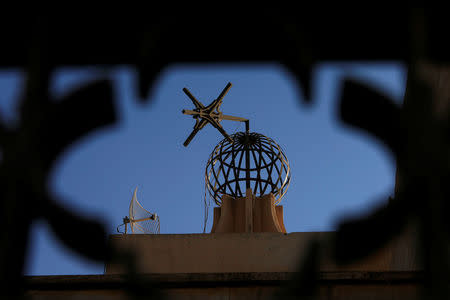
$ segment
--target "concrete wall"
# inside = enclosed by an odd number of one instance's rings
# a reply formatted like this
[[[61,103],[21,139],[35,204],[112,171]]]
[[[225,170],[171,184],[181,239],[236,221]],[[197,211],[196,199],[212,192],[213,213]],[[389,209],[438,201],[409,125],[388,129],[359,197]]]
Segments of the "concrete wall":
[[[135,250],[142,278],[154,283],[168,299],[271,299],[283,287],[289,286],[303,256],[307,245],[313,239],[327,240],[332,237],[333,232],[305,232],[288,234],[278,233],[227,233],[205,234],[111,235],[111,241],[119,247]],[[417,256],[414,245],[414,231],[410,231],[397,239],[375,254],[363,261],[344,266],[337,266],[324,255],[321,262],[318,292],[318,299],[419,299],[420,294],[421,270],[416,261]],[[127,299],[128,295],[124,291],[125,283],[122,269],[116,265],[106,265],[106,275],[64,276],[43,276],[29,278],[28,296],[33,299]],[[147,295],[151,300],[154,295]]]
[[[303,256],[309,242],[313,239],[327,240],[334,234],[330,232],[303,232],[286,234],[280,233],[240,233],[145,235],[114,235],[110,237],[113,243],[122,248],[135,251],[138,258],[139,271],[143,273],[211,273],[244,272],[295,272]],[[383,249],[366,260],[342,267],[338,267],[324,255],[321,265],[321,271],[400,271],[419,270],[416,260],[417,254],[414,245],[414,233],[410,232],[397,239]],[[106,265],[106,274],[119,274],[123,272],[118,265]]]
[[[285,288],[295,286],[291,281],[293,274],[289,273],[224,273],[218,274],[202,273],[192,274],[150,274],[139,276],[142,283],[147,286],[150,281],[158,290],[146,291],[147,299],[226,299],[230,300],[239,299],[286,299]],[[416,272],[369,272],[349,271],[347,272],[321,272],[316,295],[318,300],[343,299],[419,299],[421,274]],[[40,276],[29,278],[29,287],[27,295],[32,299],[129,299],[130,295],[126,294],[124,278],[120,275],[72,275],[70,276]]]

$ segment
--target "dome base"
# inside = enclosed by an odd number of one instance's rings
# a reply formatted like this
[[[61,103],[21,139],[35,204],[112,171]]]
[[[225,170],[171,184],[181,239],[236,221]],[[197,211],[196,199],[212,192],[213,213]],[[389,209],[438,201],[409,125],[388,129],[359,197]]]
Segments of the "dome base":
[[[234,198],[228,195],[222,195],[222,206],[214,208],[214,218],[211,233],[251,232],[275,232],[286,233],[283,220],[283,209],[282,205],[276,206],[275,196],[271,193],[256,198],[251,189],[247,189],[246,193],[246,197]]]

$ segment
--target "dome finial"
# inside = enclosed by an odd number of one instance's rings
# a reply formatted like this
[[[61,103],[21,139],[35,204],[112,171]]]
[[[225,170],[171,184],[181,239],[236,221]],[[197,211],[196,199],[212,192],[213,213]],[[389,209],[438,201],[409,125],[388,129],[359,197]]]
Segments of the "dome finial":
[[[191,141],[198,132],[200,130],[208,123],[209,123],[217,129],[218,129],[221,134],[232,143],[233,141],[223,128],[220,123],[223,120],[228,120],[244,122],[246,123],[246,131],[249,132],[249,120],[244,118],[237,117],[225,115],[220,111],[220,107],[222,103],[224,97],[230,88],[233,85],[229,82],[223,90],[217,99],[216,99],[207,106],[206,107],[199,101],[193,96],[187,88],[182,88],[185,93],[191,100],[195,106],[195,110],[182,110],[182,114],[192,115],[196,122],[193,130],[186,140],[183,144],[184,146],[188,146]]]

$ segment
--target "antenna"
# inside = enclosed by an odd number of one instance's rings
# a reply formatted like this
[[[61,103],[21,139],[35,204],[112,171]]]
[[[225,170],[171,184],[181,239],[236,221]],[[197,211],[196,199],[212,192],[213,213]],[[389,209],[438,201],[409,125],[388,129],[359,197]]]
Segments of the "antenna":
[[[232,143],[233,141],[223,128],[220,123],[222,120],[226,120],[237,121],[246,123],[246,132],[249,133],[249,120],[244,118],[227,115],[225,115],[220,111],[220,107],[223,101],[224,96],[227,94],[232,85],[230,81],[220,94],[218,98],[213,101],[206,107],[199,101],[195,98],[187,88],[183,88],[183,92],[189,97],[195,106],[195,110],[182,110],[182,113],[188,115],[192,115],[196,122],[193,130],[186,140],[183,144],[186,148],[187,147],[196,134],[202,129],[209,123],[217,129],[218,129],[221,134]]]
[[[131,233],[154,234],[160,234],[160,222],[159,217],[156,213],[152,213],[143,208],[137,199],[137,186],[133,193],[129,208],[129,216],[123,217],[123,223],[117,227],[117,232],[127,234],[130,229]],[[119,230],[123,226],[125,227],[123,232]]]

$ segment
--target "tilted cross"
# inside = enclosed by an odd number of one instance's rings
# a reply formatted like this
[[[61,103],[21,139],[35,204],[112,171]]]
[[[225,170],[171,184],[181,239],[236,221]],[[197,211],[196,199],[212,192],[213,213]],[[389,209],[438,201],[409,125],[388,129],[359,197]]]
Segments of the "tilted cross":
[[[195,110],[182,110],[182,114],[192,115],[196,122],[193,130],[186,140],[183,144],[184,146],[188,146],[191,141],[197,133],[209,123],[217,129],[218,129],[221,134],[231,142],[233,142],[232,138],[228,135],[221,125],[220,122],[223,120],[230,120],[235,121],[246,122],[246,130],[249,131],[249,120],[244,118],[237,117],[225,115],[220,111],[220,107],[223,101],[223,98],[231,87],[233,85],[229,82],[223,90],[217,99],[216,99],[207,106],[206,107],[199,101],[193,96],[187,88],[182,88],[185,93],[191,100],[195,106]]]

